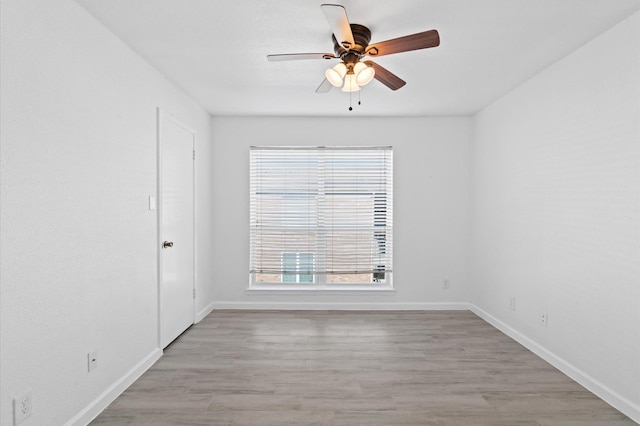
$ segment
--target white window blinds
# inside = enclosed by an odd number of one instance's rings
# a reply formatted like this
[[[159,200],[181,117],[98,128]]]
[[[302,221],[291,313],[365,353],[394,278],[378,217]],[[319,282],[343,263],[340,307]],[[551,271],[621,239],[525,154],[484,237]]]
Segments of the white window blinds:
[[[252,147],[250,151],[250,272],[257,274],[282,274],[284,281],[295,281],[292,277],[340,274],[373,274],[374,279],[392,271],[392,200],[392,149],[388,147],[354,148]]]

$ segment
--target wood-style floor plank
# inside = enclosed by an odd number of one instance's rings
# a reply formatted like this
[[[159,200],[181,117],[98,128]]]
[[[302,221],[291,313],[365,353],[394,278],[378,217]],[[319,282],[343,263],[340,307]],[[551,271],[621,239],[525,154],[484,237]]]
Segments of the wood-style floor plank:
[[[163,357],[92,422],[93,426],[120,426],[147,425],[166,426],[269,425],[341,425],[508,426],[621,426],[635,423],[513,340],[468,311],[391,312],[297,311],[216,311],[188,330],[166,349]]]

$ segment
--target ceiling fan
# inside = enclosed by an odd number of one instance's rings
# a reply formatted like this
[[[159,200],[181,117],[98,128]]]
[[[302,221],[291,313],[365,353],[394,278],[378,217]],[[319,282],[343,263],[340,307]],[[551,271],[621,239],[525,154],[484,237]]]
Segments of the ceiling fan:
[[[367,27],[357,24],[350,24],[344,7],[336,4],[322,4],[321,7],[330,25],[335,54],[331,53],[308,53],[278,54],[268,55],[267,59],[272,62],[279,61],[314,59],[338,59],[342,62],[324,72],[326,77],[316,90],[317,94],[327,92],[334,86],[341,87],[344,92],[358,91],[364,85],[368,83],[374,78],[391,89],[396,90],[404,86],[406,82],[386,69],[371,60],[362,60],[364,56],[375,57],[409,51],[435,47],[440,44],[439,33],[435,30],[431,30],[384,41],[370,44],[371,32]]]

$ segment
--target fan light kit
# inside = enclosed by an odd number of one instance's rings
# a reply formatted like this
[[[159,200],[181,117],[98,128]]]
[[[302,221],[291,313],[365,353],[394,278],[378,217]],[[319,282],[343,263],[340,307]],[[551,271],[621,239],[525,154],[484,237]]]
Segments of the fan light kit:
[[[372,66],[368,66],[361,62],[358,62],[354,64],[346,64],[342,62],[331,68],[327,69],[325,73],[326,78],[334,87],[342,87],[342,91],[349,92],[359,91],[361,87],[369,83],[374,78],[375,72]]]
[[[267,59],[272,62],[279,61],[310,59],[340,59],[341,62],[325,71],[325,78],[315,92],[320,93],[326,93],[333,87],[341,87],[344,92],[357,92],[374,78],[394,91],[404,86],[406,82],[386,69],[371,60],[361,61],[364,56],[375,57],[409,51],[436,47],[440,45],[439,33],[435,30],[431,30],[372,44],[369,44],[371,37],[371,32],[367,27],[357,24],[350,24],[344,7],[336,4],[322,4],[321,7],[328,21],[333,33],[332,38],[335,54],[329,53],[304,53],[268,55]]]

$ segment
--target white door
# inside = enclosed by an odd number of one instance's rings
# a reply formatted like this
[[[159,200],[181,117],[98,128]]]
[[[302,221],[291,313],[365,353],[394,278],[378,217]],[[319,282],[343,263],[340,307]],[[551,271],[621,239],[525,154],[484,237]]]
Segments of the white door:
[[[169,115],[159,112],[159,155],[160,161],[159,198],[160,292],[160,345],[164,348],[193,324],[195,315],[194,282],[194,261],[195,257],[194,240],[194,132]]]

